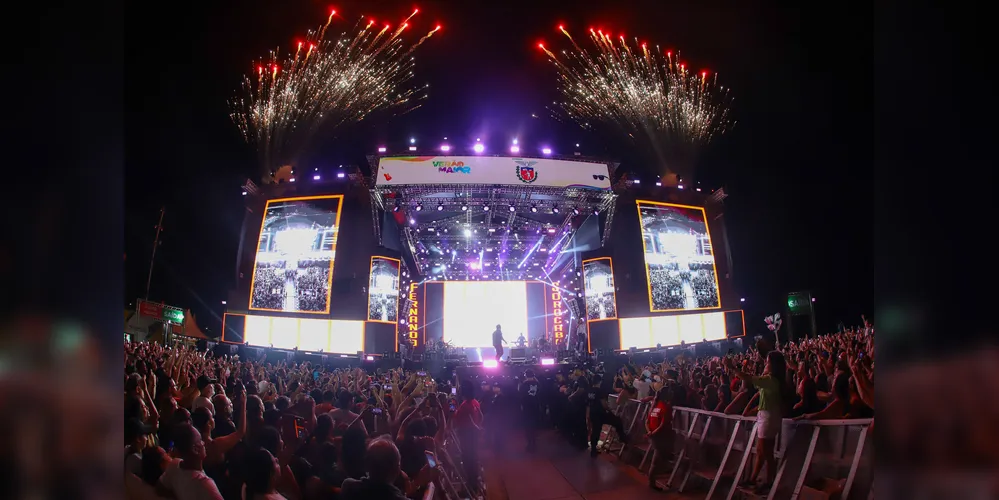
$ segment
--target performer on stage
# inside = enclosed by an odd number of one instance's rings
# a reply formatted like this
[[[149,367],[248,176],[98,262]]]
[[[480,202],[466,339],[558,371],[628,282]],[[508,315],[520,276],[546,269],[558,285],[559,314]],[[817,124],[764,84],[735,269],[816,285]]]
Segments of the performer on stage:
[[[586,342],[587,334],[587,323],[582,318],[578,325],[576,333],[576,345],[575,347],[580,356],[588,355],[587,340]]]
[[[516,342],[518,347],[526,347],[527,343],[526,339],[523,333],[521,333]]]
[[[496,353],[496,361],[499,362],[504,352],[502,344],[507,344],[507,341],[503,337],[501,329],[501,325],[496,325],[496,329],[493,333],[493,343]]]

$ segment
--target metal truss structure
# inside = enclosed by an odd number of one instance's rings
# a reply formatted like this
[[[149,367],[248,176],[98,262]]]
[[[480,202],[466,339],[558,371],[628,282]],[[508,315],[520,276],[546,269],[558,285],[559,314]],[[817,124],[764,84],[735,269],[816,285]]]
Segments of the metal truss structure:
[[[437,279],[479,279],[500,280],[541,279],[567,266],[574,268],[574,260],[567,250],[577,228],[588,218],[603,215],[603,245],[610,233],[617,196],[614,192],[574,187],[520,186],[468,184],[436,184],[377,186],[373,176],[369,181],[375,231],[381,241],[383,214],[389,212],[396,214],[402,238],[416,266],[416,274]],[[377,157],[369,157],[373,172],[377,172]],[[608,166],[613,171],[617,164]]]

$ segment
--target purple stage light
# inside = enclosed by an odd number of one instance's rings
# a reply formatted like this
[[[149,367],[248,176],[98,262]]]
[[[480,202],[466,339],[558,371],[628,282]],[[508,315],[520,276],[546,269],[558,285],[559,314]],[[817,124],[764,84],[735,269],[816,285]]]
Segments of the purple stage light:
[[[313,180],[317,181],[321,179],[320,175],[314,175],[313,178]]]
[[[520,152],[520,150],[519,146],[515,145],[514,145],[510,147],[510,152],[515,154]]]
[[[346,175],[342,172],[340,172],[337,174],[337,178],[344,178],[345,176]]]
[[[450,151],[450,146],[446,144],[440,146],[440,150],[444,152],[446,152]]]
[[[385,153],[387,150],[387,148],[385,147],[378,147],[377,151],[380,153]]]
[[[498,363],[499,362],[494,359],[487,359],[483,361],[483,367],[486,368],[496,368],[498,367]]]
[[[484,145],[480,143],[476,143],[473,147],[473,150],[477,153],[482,153],[484,150]]]
[[[551,148],[547,147],[546,147],[542,149],[542,153],[545,155],[549,155],[553,153],[552,152]]]

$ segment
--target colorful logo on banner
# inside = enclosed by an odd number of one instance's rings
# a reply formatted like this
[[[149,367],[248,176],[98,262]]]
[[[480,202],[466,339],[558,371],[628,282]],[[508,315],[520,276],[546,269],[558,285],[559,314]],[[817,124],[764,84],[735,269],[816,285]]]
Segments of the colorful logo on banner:
[[[471,170],[470,166],[466,166],[463,161],[432,161],[433,166],[437,168],[439,173],[453,173],[470,174]]]
[[[537,173],[533,166],[538,163],[537,161],[515,160],[516,165],[517,163],[516,172],[517,178],[524,183],[532,183],[537,180]]]
[[[419,345],[419,325],[418,304],[417,295],[418,283],[411,283],[409,286],[409,293],[408,297],[409,301],[409,308],[407,318],[407,334],[413,346],[415,347]]]
[[[565,341],[565,324],[562,317],[564,304],[563,303],[560,289],[556,287],[551,287],[551,291],[549,295],[549,299],[551,303],[553,322],[553,337],[555,344],[559,344]]]

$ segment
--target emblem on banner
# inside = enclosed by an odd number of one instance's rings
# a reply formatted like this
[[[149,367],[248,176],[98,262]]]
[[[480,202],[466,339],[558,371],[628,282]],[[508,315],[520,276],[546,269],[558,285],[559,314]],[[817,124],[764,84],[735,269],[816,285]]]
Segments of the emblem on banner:
[[[533,183],[537,178],[536,170],[532,167],[539,162],[533,161],[520,161],[514,160],[517,164],[516,171],[517,178],[524,183]]]

